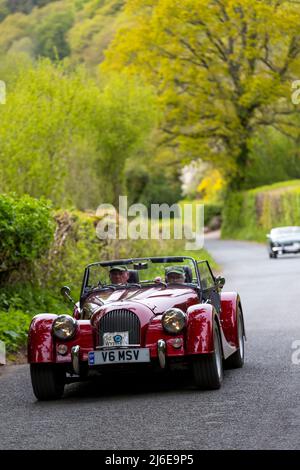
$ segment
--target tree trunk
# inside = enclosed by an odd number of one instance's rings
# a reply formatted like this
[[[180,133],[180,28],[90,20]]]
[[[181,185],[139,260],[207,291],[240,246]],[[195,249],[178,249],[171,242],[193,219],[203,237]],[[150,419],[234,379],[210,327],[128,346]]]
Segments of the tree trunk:
[[[229,178],[228,191],[240,191],[245,188],[246,176],[247,168],[249,164],[249,149],[246,141],[243,141],[240,147],[240,151],[236,161],[237,169],[235,173],[233,174],[232,178]]]

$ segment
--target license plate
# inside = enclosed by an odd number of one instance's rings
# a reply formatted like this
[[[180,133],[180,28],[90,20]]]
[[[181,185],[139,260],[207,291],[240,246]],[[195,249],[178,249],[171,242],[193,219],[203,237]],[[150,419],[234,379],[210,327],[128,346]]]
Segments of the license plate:
[[[109,364],[118,363],[135,363],[150,362],[150,354],[148,348],[139,348],[125,349],[119,348],[121,349],[117,349],[102,351],[93,351],[89,352],[88,357],[88,362],[90,366],[97,365]]]
[[[111,347],[114,346],[127,346],[129,343],[129,335],[128,331],[124,331],[126,332],[107,332],[103,334],[103,346]]]

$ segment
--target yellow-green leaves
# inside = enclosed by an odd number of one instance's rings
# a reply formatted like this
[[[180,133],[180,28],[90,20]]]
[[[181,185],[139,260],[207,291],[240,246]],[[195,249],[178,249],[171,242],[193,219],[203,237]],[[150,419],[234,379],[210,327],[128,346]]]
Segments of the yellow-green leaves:
[[[127,159],[144,146],[147,137],[155,123],[156,115],[154,102],[151,90],[136,80],[132,81],[121,77],[102,78],[101,83],[89,77],[83,69],[75,71],[69,70],[67,65],[54,65],[48,60],[42,60],[35,66],[20,68],[19,72],[12,82],[7,82],[7,104],[0,107],[0,192],[14,191],[20,194],[27,193],[35,197],[46,196],[59,206],[74,205],[79,208],[96,208],[101,202],[114,202],[117,194],[121,194],[124,166]]]
[[[174,141],[179,144],[184,155],[189,154],[191,158],[200,158],[214,161],[228,178],[243,181],[243,174],[248,163],[249,153],[248,144],[254,132],[262,125],[284,126],[285,134],[295,111],[291,104],[290,85],[300,67],[300,46],[298,28],[300,20],[300,4],[267,0],[256,2],[249,0],[129,0],[127,13],[131,19],[130,27],[120,29],[106,54],[106,59],[102,66],[103,70],[123,71],[129,75],[136,74],[155,86],[164,115],[162,126],[174,135]]]

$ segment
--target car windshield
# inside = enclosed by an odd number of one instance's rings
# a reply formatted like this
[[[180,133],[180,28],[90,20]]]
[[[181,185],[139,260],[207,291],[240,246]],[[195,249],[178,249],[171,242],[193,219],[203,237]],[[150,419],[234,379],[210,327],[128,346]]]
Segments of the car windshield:
[[[271,235],[275,235],[276,236],[280,235],[284,235],[296,233],[300,233],[300,228],[299,226],[295,226],[293,227],[283,227],[275,228],[271,230]]]
[[[122,288],[133,285],[146,286],[153,283],[157,284],[161,283],[174,284],[184,284],[197,283],[197,278],[194,261],[188,258],[175,258],[153,259],[136,259],[125,261],[122,260],[109,263],[96,263],[89,266],[84,288],[89,290],[109,286],[114,286]]]

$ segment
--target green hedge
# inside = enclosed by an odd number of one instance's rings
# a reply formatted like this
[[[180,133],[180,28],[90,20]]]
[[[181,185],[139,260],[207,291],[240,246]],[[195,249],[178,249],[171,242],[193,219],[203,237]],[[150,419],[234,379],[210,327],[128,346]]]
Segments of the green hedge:
[[[2,194],[0,197],[0,285],[8,281],[11,273],[21,269],[23,271],[28,267],[48,249],[53,239],[55,225],[51,213],[50,203],[44,199],[38,200],[27,195],[20,197]]]
[[[0,196],[0,230],[2,227],[2,246],[7,248],[1,252],[6,262],[6,270],[9,266],[9,277],[3,275],[0,287],[0,340],[4,341],[8,353],[14,353],[26,345],[28,329],[32,317],[41,312],[72,313],[72,305],[65,302],[60,294],[60,287],[65,284],[69,284],[72,289],[72,294],[77,300],[81,284],[82,278],[85,265],[100,258],[100,254],[105,257],[105,248],[102,242],[96,238],[95,233],[96,218],[91,215],[75,211],[51,211],[46,202],[26,197],[18,199],[13,197]],[[24,269],[24,265],[30,265],[30,269]]]
[[[266,241],[266,235],[272,227],[290,225],[300,225],[300,179],[257,188],[256,189],[237,193],[232,193],[227,197],[223,212],[222,237],[262,241]]]

